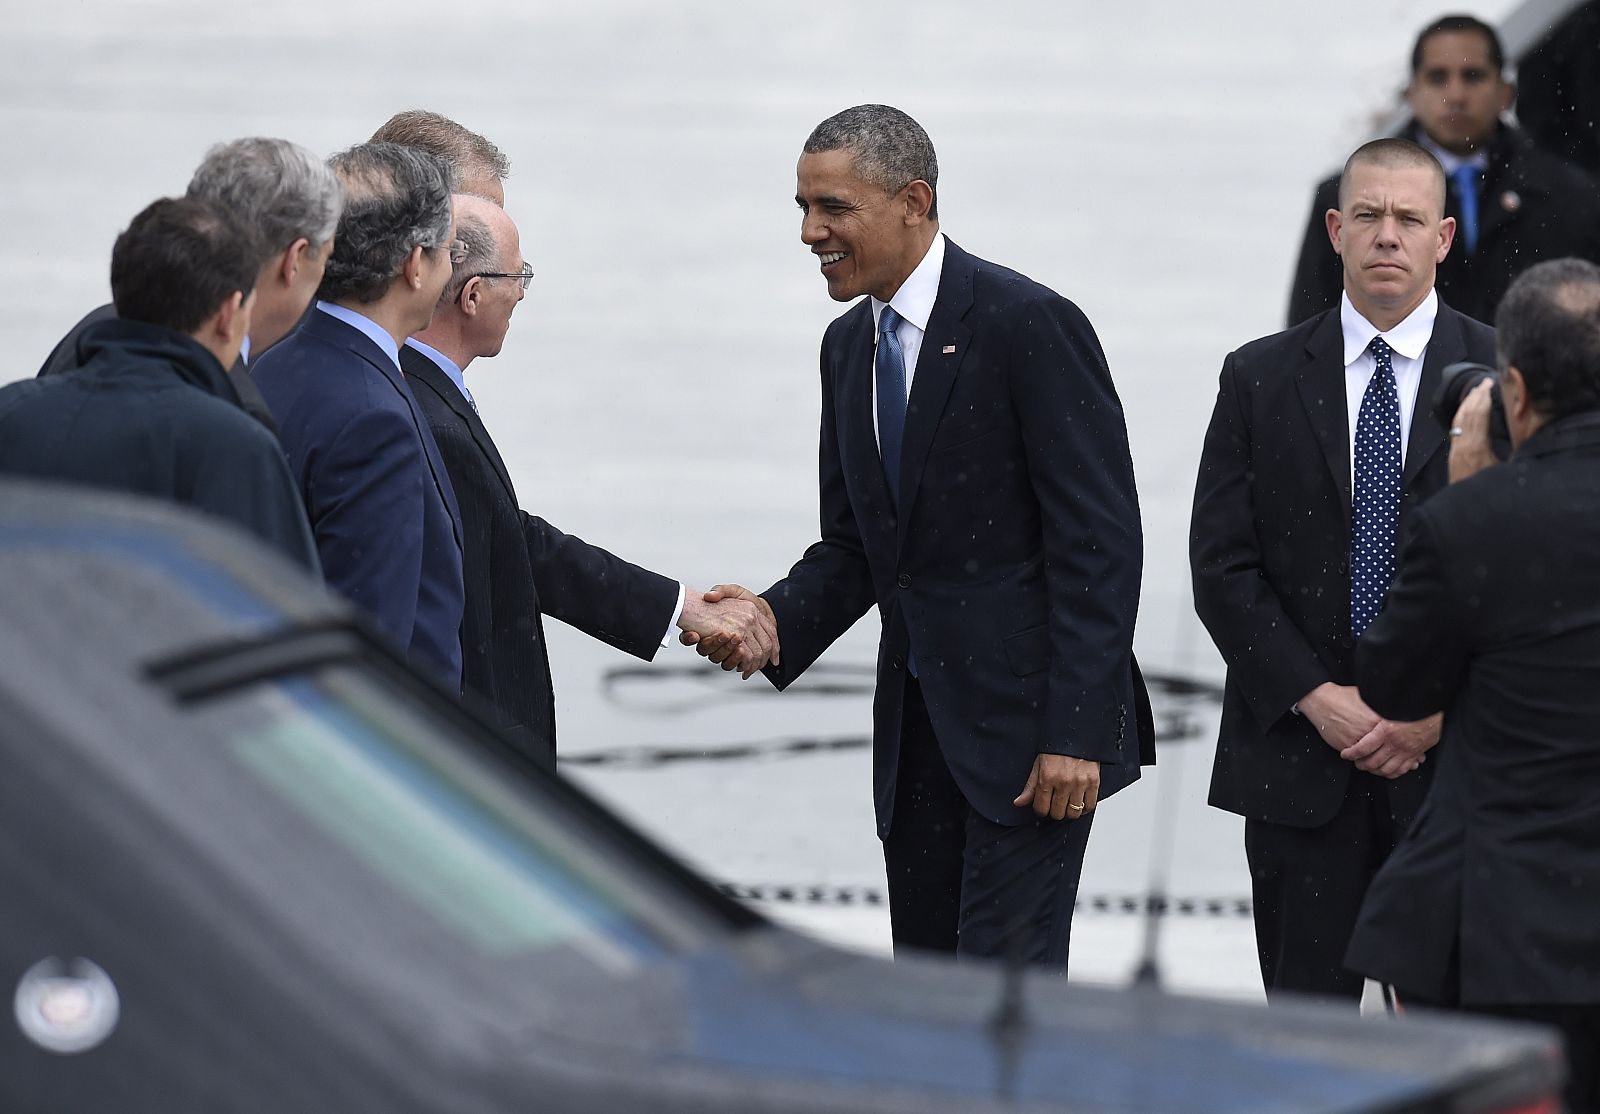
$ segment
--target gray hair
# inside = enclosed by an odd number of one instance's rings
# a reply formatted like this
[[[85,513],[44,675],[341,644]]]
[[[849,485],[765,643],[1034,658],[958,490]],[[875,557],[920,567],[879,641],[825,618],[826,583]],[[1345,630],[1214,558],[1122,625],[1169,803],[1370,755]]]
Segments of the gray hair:
[[[441,296],[440,305],[449,304],[457,298],[466,282],[476,275],[495,269],[494,262],[498,246],[488,225],[480,218],[470,213],[457,218],[455,236],[465,243],[467,249],[466,258],[460,263],[453,266],[451,278]]]
[[[819,153],[843,149],[851,153],[856,173],[892,196],[914,180],[926,181],[935,197],[927,215],[937,221],[937,158],[931,141],[922,127],[907,114],[891,106],[868,104],[845,109],[817,125],[805,142],[803,153]]]
[[[444,245],[451,234],[452,210],[448,168],[434,156],[419,149],[385,142],[368,142],[335,155],[328,161],[345,188],[346,202],[318,295],[327,300],[353,299],[364,304],[380,299],[415,247],[431,249]]]
[[[510,162],[497,146],[483,136],[438,113],[417,108],[397,113],[374,133],[371,141],[397,143],[426,150],[448,163],[456,175],[456,186],[487,178],[505,181],[510,173]]]
[[[329,167],[309,151],[286,140],[252,136],[211,147],[189,182],[187,196],[215,202],[257,232],[268,259],[303,237],[318,248],[333,236],[344,202],[343,188]]]
[[[1585,259],[1565,258],[1541,262],[1523,272],[1510,286],[1495,311],[1497,353],[1502,368],[1515,367],[1521,372],[1532,405],[1549,420],[1600,408],[1600,268]]]

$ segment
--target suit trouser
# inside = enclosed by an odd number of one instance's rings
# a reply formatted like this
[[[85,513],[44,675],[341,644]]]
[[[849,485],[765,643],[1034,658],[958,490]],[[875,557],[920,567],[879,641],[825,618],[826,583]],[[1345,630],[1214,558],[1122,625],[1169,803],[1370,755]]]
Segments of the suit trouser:
[[[971,808],[950,773],[935,737],[918,682],[907,678],[893,818],[884,846],[895,953],[918,949],[957,954],[963,957],[1012,957],[1065,972],[1082,862],[1093,814],[1076,821],[1036,819],[1011,827],[987,820]]]
[[[1344,967],[1344,959],[1365,894],[1378,869],[1397,844],[1410,818],[1394,816],[1386,778],[1352,769],[1343,804],[1334,818],[1316,828],[1297,828],[1246,818],[1245,847],[1251,872],[1258,957],[1268,998],[1280,991],[1311,993],[1360,1001],[1365,979]]]

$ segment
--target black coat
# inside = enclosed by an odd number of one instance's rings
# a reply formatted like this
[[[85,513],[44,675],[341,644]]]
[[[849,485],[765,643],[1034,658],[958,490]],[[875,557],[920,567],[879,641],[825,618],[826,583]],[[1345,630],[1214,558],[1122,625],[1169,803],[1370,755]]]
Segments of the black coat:
[[[555,752],[554,698],[541,615],[542,610],[628,653],[650,661],[671,621],[679,584],[573,537],[522,511],[504,461],[478,415],[449,377],[425,354],[408,345],[401,348],[401,364],[434,437],[454,489],[461,516],[466,604],[462,627],[463,677],[466,692],[486,703],[494,719],[531,757],[551,763]]]
[[[56,344],[37,373],[38,377],[44,377],[78,369],[89,356],[79,345],[87,327],[100,321],[117,319],[113,305],[105,304],[89,312]],[[277,426],[263,397],[248,373],[244,360],[239,358],[225,371],[239,406],[275,435]]]
[[[1350,440],[1340,313],[1334,309],[1276,335],[1252,342],[1226,357],[1202,454],[1191,522],[1190,548],[1195,608],[1226,662],[1228,672],[1209,803],[1262,822],[1310,828],[1330,821],[1343,802],[1351,768],[1291,706],[1321,683],[1354,684],[1349,575],[1351,483]],[[1447,483],[1445,432],[1428,410],[1443,367],[1460,360],[1493,361],[1493,332],[1441,303],[1424,361],[1402,477],[1401,530],[1416,506]],[[1431,763],[1390,783],[1397,812],[1409,816],[1420,803]]]
[[[1093,327],[1073,303],[1020,274],[974,257],[947,240],[942,277],[912,381],[902,445],[899,512],[891,501],[872,421],[874,326],[870,300],[865,298],[829,326],[822,345],[821,536],[784,579],[764,593],[776,612],[783,660],[766,674],[780,688],[791,682],[876,602],[883,623],[874,702],[874,784],[879,835],[886,835],[892,817],[909,646],[936,739],[971,809],[1003,825],[1033,821],[1033,812],[1013,806],[1039,753],[1059,753],[1102,762],[1101,798],[1130,783],[1155,756],[1148,701],[1131,652],[1142,565],[1141,525],[1122,409]]]
[[[1356,665],[1362,691],[1376,711],[1405,720],[1445,711],[1434,784],[1423,810],[1370,888],[1346,965],[1431,1000],[1449,1001],[1457,989],[1462,1003],[1600,1003],[1600,412],[1555,422],[1530,438],[1510,461],[1451,486],[1416,511],[1386,607],[1364,634]],[[1459,984],[1449,967],[1459,947]]]
[[[186,504],[241,525],[310,570],[320,567],[305,510],[275,437],[244,412],[232,382],[213,355],[192,338],[162,327],[112,317],[86,325],[72,348],[83,364],[72,374],[21,381],[0,390],[0,472],[77,482],[154,496]]]
[[[1552,258],[1576,256],[1600,262],[1600,187],[1580,170],[1540,150],[1515,129],[1503,125],[1489,151],[1490,161],[1481,185],[1477,250],[1468,256],[1459,226],[1448,255],[1438,268],[1436,287],[1442,299],[1457,311],[1488,324],[1510,282],[1528,266]],[[1325,211],[1338,207],[1339,174],[1318,185],[1291,288],[1287,325],[1294,325],[1338,303],[1343,286],[1342,263],[1330,244],[1325,225]],[[1447,190],[1446,215],[1459,219],[1460,205],[1453,182]]]

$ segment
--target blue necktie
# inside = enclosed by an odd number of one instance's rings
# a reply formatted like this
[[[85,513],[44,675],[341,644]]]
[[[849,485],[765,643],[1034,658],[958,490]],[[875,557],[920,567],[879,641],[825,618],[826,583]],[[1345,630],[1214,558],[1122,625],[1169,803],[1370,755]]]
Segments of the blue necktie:
[[[1402,471],[1399,406],[1390,345],[1379,335],[1368,345],[1376,365],[1360,406],[1355,439],[1354,476],[1355,484],[1352,513],[1351,626],[1353,636],[1359,637],[1379,611],[1394,572]]]
[[[881,312],[878,325],[879,333],[875,356],[876,400],[880,453],[892,500],[898,505],[898,480],[907,397],[906,374],[903,352],[896,330],[902,318],[887,304]]]
[[[1467,255],[1475,252],[1478,239],[1478,212],[1479,208],[1478,181],[1481,172],[1475,165],[1461,164],[1451,174],[1460,204],[1460,229]]]

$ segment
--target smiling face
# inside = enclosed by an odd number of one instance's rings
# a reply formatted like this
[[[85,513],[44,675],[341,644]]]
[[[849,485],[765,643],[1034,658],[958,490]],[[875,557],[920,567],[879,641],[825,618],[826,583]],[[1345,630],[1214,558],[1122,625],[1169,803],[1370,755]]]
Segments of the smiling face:
[[[924,256],[938,227],[927,215],[933,193],[925,182],[913,181],[892,194],[859,174],[852,153],[844,148],[803,154],[798,162],[796,201],[803,213],[801,239],[817,257],[831,298],[846,302],[867,293],[888,302]]]
[[[1468,30],[1438,32],[1425,39],[1420,49],[1419,65],[1407,90],[1407,101],[1422,130],[1442,148],[1458,155],[1468,155],[1489,142],[1494,136],[1500,115],[1509,109],[1514,92],[1491,59],[1488,39],[1482,33]]]
[[[1359,161],[1346,170],[1341,187],[1341,209],[1328,211],[1327,220],[1330,238],[1342,261],[1345,289],[1357,311],[1382,330],[1394,327],[1422,302],[1434,283],[1437,266],[1446,256],[1453,237],[1454,219],[1442,217],[1442,178],[1436,166],[1404,165],[1393,167]]]

